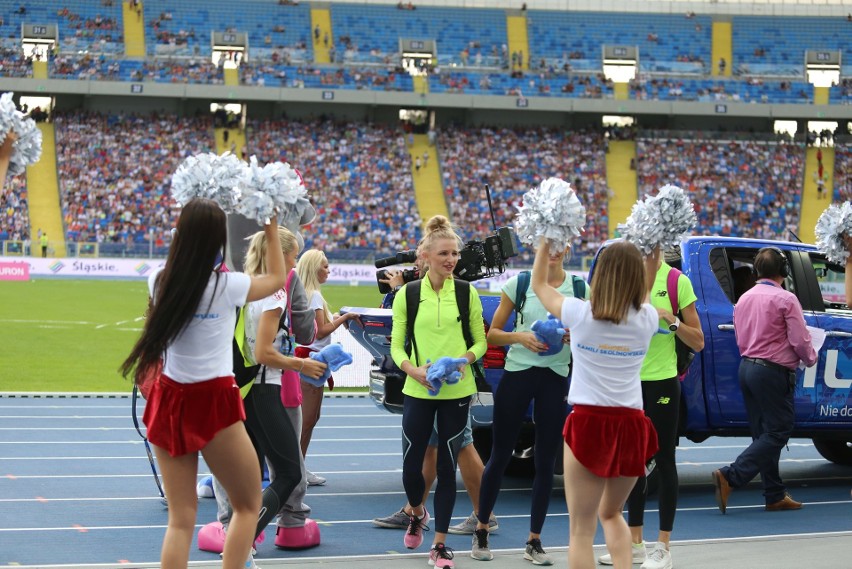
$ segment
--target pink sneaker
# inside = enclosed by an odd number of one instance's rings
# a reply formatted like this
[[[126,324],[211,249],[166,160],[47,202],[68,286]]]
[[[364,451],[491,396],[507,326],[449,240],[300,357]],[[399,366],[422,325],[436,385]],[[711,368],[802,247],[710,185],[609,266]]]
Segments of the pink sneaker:
[[[437,568],[453,568],[454,566],[453,557],[454,559],[454,553],[452,549],[447,547],[442,543],[435,543],[431,549],[428,564]]]
[[[423,532],[429,529],[427,525],[426,525],[430,519],[428,512],[424,506],[424,513],[422,517],[418,517],[412,514],[409,518],[409,524],[404,537],[404,543],[407,548],[414,549],[418,548],[423,543]]]

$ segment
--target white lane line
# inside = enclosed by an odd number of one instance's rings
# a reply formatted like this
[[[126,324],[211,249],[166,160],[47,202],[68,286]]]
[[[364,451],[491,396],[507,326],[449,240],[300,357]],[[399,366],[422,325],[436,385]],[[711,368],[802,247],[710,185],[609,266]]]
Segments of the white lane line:
[[[57,502],[82,502],[99,501],[103,502],[116,501],[153,501],[160,502],[162,498],[149,496],[134,497],[130,496],[106,497],[85,497],[63,498],[53,498],[42,496],[38,498],[18,498],[0,499],[0,503],[34,503]],[[397,491],[367,492],[332,493],[334,494],[322,493],[322,497],[348,497],[371,496],[404,496],[405,492],[401,490]],[[532,488],[510,488],[508,489],[502,489],[501,492],[530,492]],[[466,490],[458,489],[457,494],[466,494]],[[522,514],[517,517],[524,517]],[[511,516],[500,516],[503,517],[513,517]],[[315,494],[311,494],[312,499]],[[458,519],[465,519],[461,517]]]
[[[367,426],[316,426],[313,430],[330,430],[335,429],[358,430],[381,429],[399,429],[399,425],[369,425]],[[0,431],[67,431],[68,427],[0,427]],[[76,430],[97,431],[109,431],[134,430],[133,427],[121,428],[123,427],[75,427]]]
[[[852,536],[852,531],[845,530],[830,532],[817,532],[761,535],[738,537],[728,537],[694,540],[671,541],[673,545],[682,544],[716,543],[734,541],[753,541],[770,539],[791,538],[842,536]],[[80,527],[64,526],[56,527],[0,528],[0,532],[8,533],[17,532],[80,531]],[[106,530],[126,530],[165,529],[167,525],[122,525],[120,526],[84,526],[87,531]],[[322,524],[335,525],[372,523],[372,519],[342,520],[328,520],[319,520]],[[529,513],[513,515],[500,515],[500,519],[529,519]],[[718,510],[715,504],[713,507],[703,508],[689,508],[684,510],[702,511]],[[736,509],[750,509],[757,508],[764,509],[764,504],[750,506],[737,506]],[[554,517],[567,518],[569,513],[549,513],[548,518]],[[815,504],[830,505],[843,502],[827,502]],[[313,559],[330,560],[334,557],[318,557]],[[467,517],[461,516],[452,518],[452,520],[463,520]],[[548,547],[555,550],[563,549],[567,546]],[[304,562],[310,558],[299,558],[298,562]],[[204,524],[195,524],[196,528],[202,528]],[[649,509],[645,511],[652,513],[657,510]],[[271,522],[269,526],[274,526],[276,522]]]
[[[81,440],[67,441],[52,440],[48,441],[0,441],[0,445],[49,445],[53,444],[68,445],[87,445],[110,444],[131,444],[138,445],[144,443],[138,438],[134,440],[90,441],[79,441]],[[312,439],[311,443],[363,443],[386,442],[399,442],[401,437],[393,437],[389,438],[351,439]]]
[[[93,322],[83,321],[50,320],[35,320],[13,319],[0,319],[0,322],[18,323],[33,324],[62,324],[85,325],[92,325],[97,324]]]
[[[128,419],[131,413],[123,413],[118,415],[85,415],[81,414],[67,415],[54,415],[50,414],[36,415],[6,415],[0,414],[0,420],[8,419],[23,420],[32,420],[75,419]],[[394,417],[391,415],[380,414],[366,415],[329,415],[323,414],[321,419],[333,418],[356,419],[383,419],[387,417]],[[314,428],[322,428],[321,424]],[[140,410],[144,410],[143,406]]]
[[[0,441],[0,445],[48,445],[52,444],[71,445],[90,445],[113,444],[129,444],[136,445],[143,444],[142,440],[137,438],[136,440],[125,440],[103,441],[81,441],[77,440],[73,441]],[[391,439],[395,441],[399,439]]]
[[[151,472],[145,474],[84,474],[62,475],[57,474],[41,475],[16,475],[10,474],[0,475],[0,482],[5,478],[16,480],[64,479],[105,479],[109,480],[119,478],[151,478]],[[400,468],[387,470],[373,470],[321,471],[326,474],[374,475],[381,474],[400,474],[403,470]],[[198,473],[199,478],[210,475],[209,471],[208,473]]]
[[[4,461],[25,461],[58,460],[125,460],[148,459],[144,455],[142,456],[50,456],[28,457],[10,457],[6,456],[0,457],[0,464]],[[380,453],[312,453],[310,458],[332,458],[355,457],[381,457],[392,456],[397,457],[402,455],[401,450],[396,452]]]
[[[715,449],[745,449],[750,443],[750,439],[746,439],[742,437],[745,442],[745,446],[741,445],[703,445],[696,443],[696,446],[684,446],[686,447],[678,446],[677,448],[677,452],[698,450]],[[813,447],[812,442],[789,442],[787,446],[792,447]]]

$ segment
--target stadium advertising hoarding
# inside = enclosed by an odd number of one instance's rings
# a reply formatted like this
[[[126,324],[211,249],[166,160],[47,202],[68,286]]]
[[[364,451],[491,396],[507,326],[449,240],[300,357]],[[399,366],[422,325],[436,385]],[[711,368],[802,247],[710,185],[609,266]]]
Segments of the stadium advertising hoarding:
[[[146,278],[154,271],[164,265],[165,259],[83,258],[66,258],[0,257],[0,280],[28,280],[32,277],[99,278],[118,278],[123,279]],[[328,282],[336,284],[368,285],[376,286],[376,269],[371,264],[349,264],[330,262]],[[510,269],[500,275],[474,282],[474,286],[497,292],[508,279],[520,272],[521,268]],[[578,276],[585,277],[585,272],[570,271]]]
[[[4,260],[0,262],[0,280],[30,280],[30,266],[27,262],[23,262],[19,260],[15,261],[10,261]]]

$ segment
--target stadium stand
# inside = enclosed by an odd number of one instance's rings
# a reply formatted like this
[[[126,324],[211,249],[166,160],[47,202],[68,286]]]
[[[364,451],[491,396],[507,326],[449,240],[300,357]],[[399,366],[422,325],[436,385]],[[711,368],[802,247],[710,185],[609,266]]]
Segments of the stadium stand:
[[[603,45],[636,45],[639,49],[640,70],[644,72],[671,72],[700,74],[706,72],[705,66],[710,63],[711,43],[711,19],[706,16],[689,17],[672,14],[622,14],[557,11],[529,11],[528,16],[531,51],[530,58],[533,63],[543,59],[561,70],[567,64],[570,69],[578,71],[600,70]]]
[[[511,225],[523,193],[549,176],[559,177],[571,182],[587,211],[586,229],[573,253],[577,256],[592,254],[608,236],[608,220],[607,211],[608,191],[605,175],[605,147],[602,132],[567,132],[561,129],[535,128],[516,129],[498,128],[452,128],[439,129],[437,137],[445,190],[452,219],[464,231],[463,238],[483,238],[493,231],[484,186],[489,183],[498,227]],[[520,260],[531,261],[530,250],[525,250]]]
[[[26,23],[53,23],[57,24],[61,47],[64,51],[123,53],[123,36],[121,20],[121,5],[120,1],[108,2],[85,0],[63,0],[59,2],[48,0],[29,0],[25,2],[4,2],[0,12],[0,36],[7,38],[20,39],[21,26]]]
[[[291,5],[253,0],[241,0],[237,10],[234,4],[201,0],[186,0],[176,3],[165,0],[145,0],[144,5],[146,24],[146,44],[150,54],[176,55],[207,54],[210,50],[211,31],[234,31],[247,33],[252,52],[262,60],[275,48],[281,49],[290,48],[301,50],[307,53],[303,59],[312,61],[310,35],[310,5]]]
[[[396,69],[370,68],[330,67],[324,66],[320,67],[309,64],[297,66],[266,64],[257,64],[251,62],[240,66],[241,84],[257,86],[334,89],[360,89],[394,91],[413,91],[411,76]]]
[[[840,202],[852,200],[852,140],[847,138],[845,143],[839,144],[835,147],[835,158],[834,189],[832,199],[835,202]]]
[[[149,238],[158,254],[163,254],[170,240],[170,229],[174,227],[176,207],[168,192],[171,176],[186,156],[213,150],[212,121],[209,117],[183,118],[172,115],[135,117],[81,112],[56,114],[57,158],[61,189],[61,198],[67,241],[98,242],[102,254],[109,256],[111,247],[122,254],[149,256]],[[79,152],[79,148],[90,148],[88,152]]]
[[[656,133],[655,138],[639,138],[637,146],[637,167],[640,196],[654,194],[663,184],[672,183],[688,191],[698,215],[698,234],[788,239],[787,229],[797,232],[804,172],[804,144],[766,140],[701,140],[699,133]]]
[[[852,55],[852,45],[849,40],[852,24],[841,18],[748,16],[737,16],[733,18],[734,74],[797,76],[802,77],[805,54],[805,50],[824,49],[836,49],[842,51],[842,60],[847,61]]]
[[[5,77],[32,77],[32,60],[24,56],[23,52],[19,44],[13,40],[3,40],[0,46],[0,76]]]
[[[9,253],[19,254],[23,252],[30,240],[29,227],[29,215],[26,188],[26,175],[8,177],[0,193],[0,242],[5,241],[18,242],[8,244],[5,250]]]
[[[304,230],[306,246],[321,248],[336,259],[390,256],[399,250],[416,247],[420,237],[420,220],[416,207],[410,171],[410,162],[402,131],[396,127],[349,122],[276,120],[272,121],[249,121],[247,127],[248,153],[257,155],[262,163],[278,160],[286,161],[302,172],[310,196],[318,212],[317,221]]]
[[[466,9],[419,6],[415,10],[400,9],[395,6],[366,6],[358,4],[335,4],[332,9],[332,24],[337,51],[344,53],[346,59],[358,61],[381,61],[389,54],[399,53],[399,38],[436,40],[440,65],[476,64],[478,53],[482,63],[496,66],[507,37],[505,13],[501,10],[477,8]]]

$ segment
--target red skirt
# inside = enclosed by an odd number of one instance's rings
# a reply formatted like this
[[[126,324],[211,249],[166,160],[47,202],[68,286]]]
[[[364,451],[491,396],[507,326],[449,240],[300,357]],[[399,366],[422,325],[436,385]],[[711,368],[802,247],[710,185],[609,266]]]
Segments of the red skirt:
[[[143,416],[143,421],[147,428],[147,437],[151,443],[165,450],[173,457],[200,451],[212,440],[219,431],[235,423],[245,420],[245,412],[240,392],[232,376],[221,377],[198,383],[186,384],[178,383],[162,373],[151,388]]]
[[[650,420],[641,409],[579,405],[575,405],[566,420],[563,431],[564,440],[580,463],[595,475],[604,478],[643,476],[646,463],[654,456],[658,449],[657,434]]]

